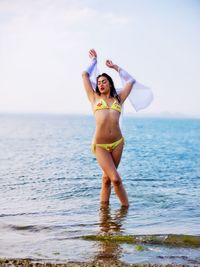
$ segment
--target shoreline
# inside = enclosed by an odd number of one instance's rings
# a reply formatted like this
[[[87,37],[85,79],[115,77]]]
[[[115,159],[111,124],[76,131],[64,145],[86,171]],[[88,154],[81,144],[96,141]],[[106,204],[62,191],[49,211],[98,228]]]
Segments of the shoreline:
[[[175,264],[171,263],[165,264],[161,264],[135,263],[125,263],[118,260],[103,260],[99,261],[83,262],[67,262],[59,263],[61,262],[56,263],[56,262],[45,261],[30,259],[7,258],[6,258],[2,258],[1,260],[0,258],[0,267],[15,267],[19,266],[24,267],[188,267],[199,267],[200,263],[194,264]]]
[[[49,258],[44,258],[46,257],[39,258],[33,255],[28,257],[13,257],[8,255],[7,257],[2,255],[0,258],[0,267],[15,267],[19,266],[24,267],[188,267],[200,267],[200,257],[196,255],[188,257],[184,253],[179,254],[167,253],[167,257],[162,251],[155,257],[149,259],[149,264],[147,258],[145,263],[142,263],[133,257],[131,261],[126,262],[125,258],[121,259],[116,256],[118,250],[114,251],[113,248],[116,249],[116,246],[123,245],[121,244],[133,245],[132,250],[136,250],[140,253],[150,250],[147,246],[158,245],[173,249],[181,248],[186,249],[194,249],[199,251],[200,245],[200,236],[184,235],[178,235],[170,234],[168,235],[88,235],[77,237],[80,239],[90,242],[97,242],[102,245],[103,251],[97,256],[93,257],[83,258],[81,259],[79,254],[72,259],[63,257]]]

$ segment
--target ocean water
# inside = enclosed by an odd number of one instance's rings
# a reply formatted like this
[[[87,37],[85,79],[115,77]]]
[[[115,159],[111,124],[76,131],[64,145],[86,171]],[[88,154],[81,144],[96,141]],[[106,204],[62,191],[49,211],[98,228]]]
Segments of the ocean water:
[[[121,162],[118,169],[129,197],[130,205],[128,210],[122,209],[116,196],[112,193],[109,207],[101,207],[99,201],[99,195],[101,184],[101,173],[96,160],[90,150],[92,137],[94,130],[94,119],[90,116],[66,115],[12,115],[0,114],[0,257],[15,257],[54,261],[85,261],[113,257],[126,262],[191,263],[200,262],[200,249],[191,247],[179,247],[155,245],[145,245],[144,251],[136,251],[133,245],[82,240],[82,236],[99,234],[138,235],[152,235],[182,234],[200,236],[200,119],[173,119],[125,117],[123,123],[123,134],[126,142]]]

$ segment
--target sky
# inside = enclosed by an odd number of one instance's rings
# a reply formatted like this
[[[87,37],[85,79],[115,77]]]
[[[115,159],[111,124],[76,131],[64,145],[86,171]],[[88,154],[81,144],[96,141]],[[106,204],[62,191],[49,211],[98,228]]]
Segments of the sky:
[[[177,114],[200,117],[200,55],[199,51],[200,45],[200,1],[196,0],[127,0],[121,1],[111,0],[0,0],[0,113],[16,113],[64,113],[93,114],[83,87],[81,74],[86,68],[90,62],[88,55],[89,49],[94,48],[98,54],[98,63],[101,72],[106,72],[113,77],[116,88],[121,86],[118,74],[105,66],[105,60],[110,59],[115,63],[127,70],[138,81],[152,88],[154,100],[148,108],[138,113],[147,115],[156,114]],[[136,113],[127,101],[125,109],[127,113]]]

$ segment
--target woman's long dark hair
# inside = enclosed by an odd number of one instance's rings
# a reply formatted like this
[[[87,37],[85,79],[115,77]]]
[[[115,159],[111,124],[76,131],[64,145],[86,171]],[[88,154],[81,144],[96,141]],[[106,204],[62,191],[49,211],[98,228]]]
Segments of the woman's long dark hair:
[[[120,104],[120,98],[116,91],[113,80],[112,79],[108,74],[104,73],[103,73],[97,77],[96,93],[99,95],[101,95],[101,94],[98,87],[98,80],[100,77],[104,77],[107,78],[111,87],[110,88],[110,97],[118,98],[117,99]]]

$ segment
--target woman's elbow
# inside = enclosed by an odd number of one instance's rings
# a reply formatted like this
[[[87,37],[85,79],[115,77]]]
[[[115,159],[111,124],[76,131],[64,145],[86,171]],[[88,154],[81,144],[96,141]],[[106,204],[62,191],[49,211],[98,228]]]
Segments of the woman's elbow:
[[[83,71],[82,73],[82,77],[88,77],[88,75],[87,71]]]
[[[131,78],[131,80],[130,78],[128,82],[133,86],[136,82],[137,81],[133,78]]]
[[[134,85],[136,82],[136,80],[134,79],[132,79],[127,82],[127,87],[129,87],[130,91],[133,89]]]

